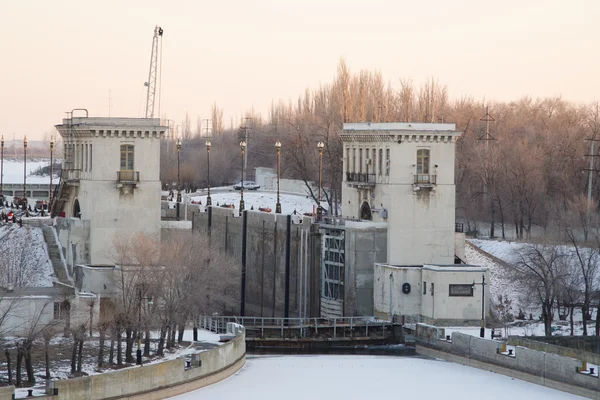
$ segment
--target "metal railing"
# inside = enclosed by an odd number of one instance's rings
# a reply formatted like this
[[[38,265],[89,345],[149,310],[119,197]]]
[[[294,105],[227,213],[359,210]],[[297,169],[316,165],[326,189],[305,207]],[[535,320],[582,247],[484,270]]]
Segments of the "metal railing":
[[[242,325],[248,329],[260,329],[262,337],[265,329],[279,329],[282,339],[286,329],[297,329],[302,332],[301,337],[306,337],[309,333],[309,328],[313,329],[317,332],[321,329],[325,328],[329,329],[333,328],[333,335],[337,338],[337,329],[353,328],[365,328],[367,335],[370,329],[385,329],[385,326],[389,325],[391,321],[374,317],[367,316],[361,317],[319,318],[293,318],[259,317],[223,316],[203,316],[199,318],[198,326],[203,329],[219,334],[226,334],[227,327],[227,323],[232,322]]]
[[[436,185],[436,175],[428,174],[415,174],[414,177],[414,184],[418,185],[421,184],[425,184]]]
[[[376,182],[376,174],[374,173],[365,173],[347,172],[346,175],[346,181],[349,182],[360,183],[375,184]]]
[[[139,182],[139,173],[138,171],[128,170],[119,170],[121,171],[117,171],[118,177],[118,182]]]

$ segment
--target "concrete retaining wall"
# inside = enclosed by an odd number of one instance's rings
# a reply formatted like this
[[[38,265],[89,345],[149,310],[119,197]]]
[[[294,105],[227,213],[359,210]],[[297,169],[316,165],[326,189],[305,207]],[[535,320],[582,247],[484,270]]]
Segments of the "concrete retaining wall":
[[[185,359],[177,359],[150,365],[85,377],[49,382],[48,387],[50,393],[55,387],[58,391],[57,399],[64,400],[88,399],[93,400],[127,398],[159,399],[184,393],[218,381],[230,376],[245,364],[245,335],[241,334],[232,341],[209,351],[199,353],[200,366],[185,369]]]
[[[575,358],[596,365],[600,365],[600,354],[596,354],[579,349],[566,347],[529,339],[517,336],[510,336],[508,339],[508,344],[516,346],[521,346],[549,353],[557,354],[561,356]]]
[[[597,375],[593,376],[579,371],[582,365],[582,360],[522,347],[516,347],[512,355],[502,351],[503,343],[454,332],[450,344],[446,339],[433,340],[430,329],[425,329],[419,324],[416,334],[418,346],[417,353],[425,355],[433,355],[447,360],[499,373],[545,386],[594,399],[600,399],[600,380]]]

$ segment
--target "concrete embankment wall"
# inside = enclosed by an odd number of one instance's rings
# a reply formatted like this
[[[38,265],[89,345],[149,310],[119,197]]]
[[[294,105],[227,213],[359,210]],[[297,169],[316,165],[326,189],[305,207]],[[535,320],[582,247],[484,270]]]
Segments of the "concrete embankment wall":
[[[508,343],[510,345],[526,347],[530,349],[556,354],[561,356],[573,358],[593,364],[600,365],[600,354],[590,352],[575,348],[566,347],[540,341],[528,339],[524,337],[516,336],[509,336]],[[569,337],[565,339],[580,339],[580,338],[576,338]],[[597,340],[594,336],[589,338]],[[582,340],[586,340],[588,338],[581,338]]]
[[[579,372],[582,365],[581,360],[517,346],[511,355],[501,352],[503,343],[497,341],[485,339],[454,332],[450,342],[431,334],[431,328],[421,330],[417,328],[416,337],[418,354],[434,357],[498,373],[544,386],[593,399],[600,399],[600,379],[595,375]]]
[[[112,399],[145,399],[150,400],[161,399],[191,391],[219,381],[232,375],[244,365],[246,351],[244,334],[240,334],[230,342],[211,350],[199,353],[199,365],[192,360],[192,367],[186,368],[184,359],[176,359],[154,364],[91,376],[71,379],[53,381],[48,384],[50,393],[54,389],[58,389],[58,395],[45,398],[61,400],[76,400],[87,399],[91,400]]]

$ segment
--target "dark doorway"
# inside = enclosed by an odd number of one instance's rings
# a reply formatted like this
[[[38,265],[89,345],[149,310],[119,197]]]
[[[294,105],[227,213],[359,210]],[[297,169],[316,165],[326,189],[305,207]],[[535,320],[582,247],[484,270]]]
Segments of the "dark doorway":
[[[365,220],[372,220],[372,214],[370,206],[367,202],[363,202],[362,207],[361,205],[360,219]]]
[[[81,218],[81,214],[80,207],[78,200],[76,199],[74,203],[73,210],[73,217],[77,218]]]

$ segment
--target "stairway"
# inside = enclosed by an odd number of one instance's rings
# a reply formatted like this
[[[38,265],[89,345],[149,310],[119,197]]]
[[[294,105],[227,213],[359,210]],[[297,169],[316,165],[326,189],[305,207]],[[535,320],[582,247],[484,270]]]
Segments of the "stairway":
[[[62,250],[54,232],[54,228],[50,226],[44,225],[42,228],[44,239],[47,245],[48,253],[54,272],[55,279],[64,284],[71,285],[72,283],[67,274],[67,270],[64,258],[62,256]]]

